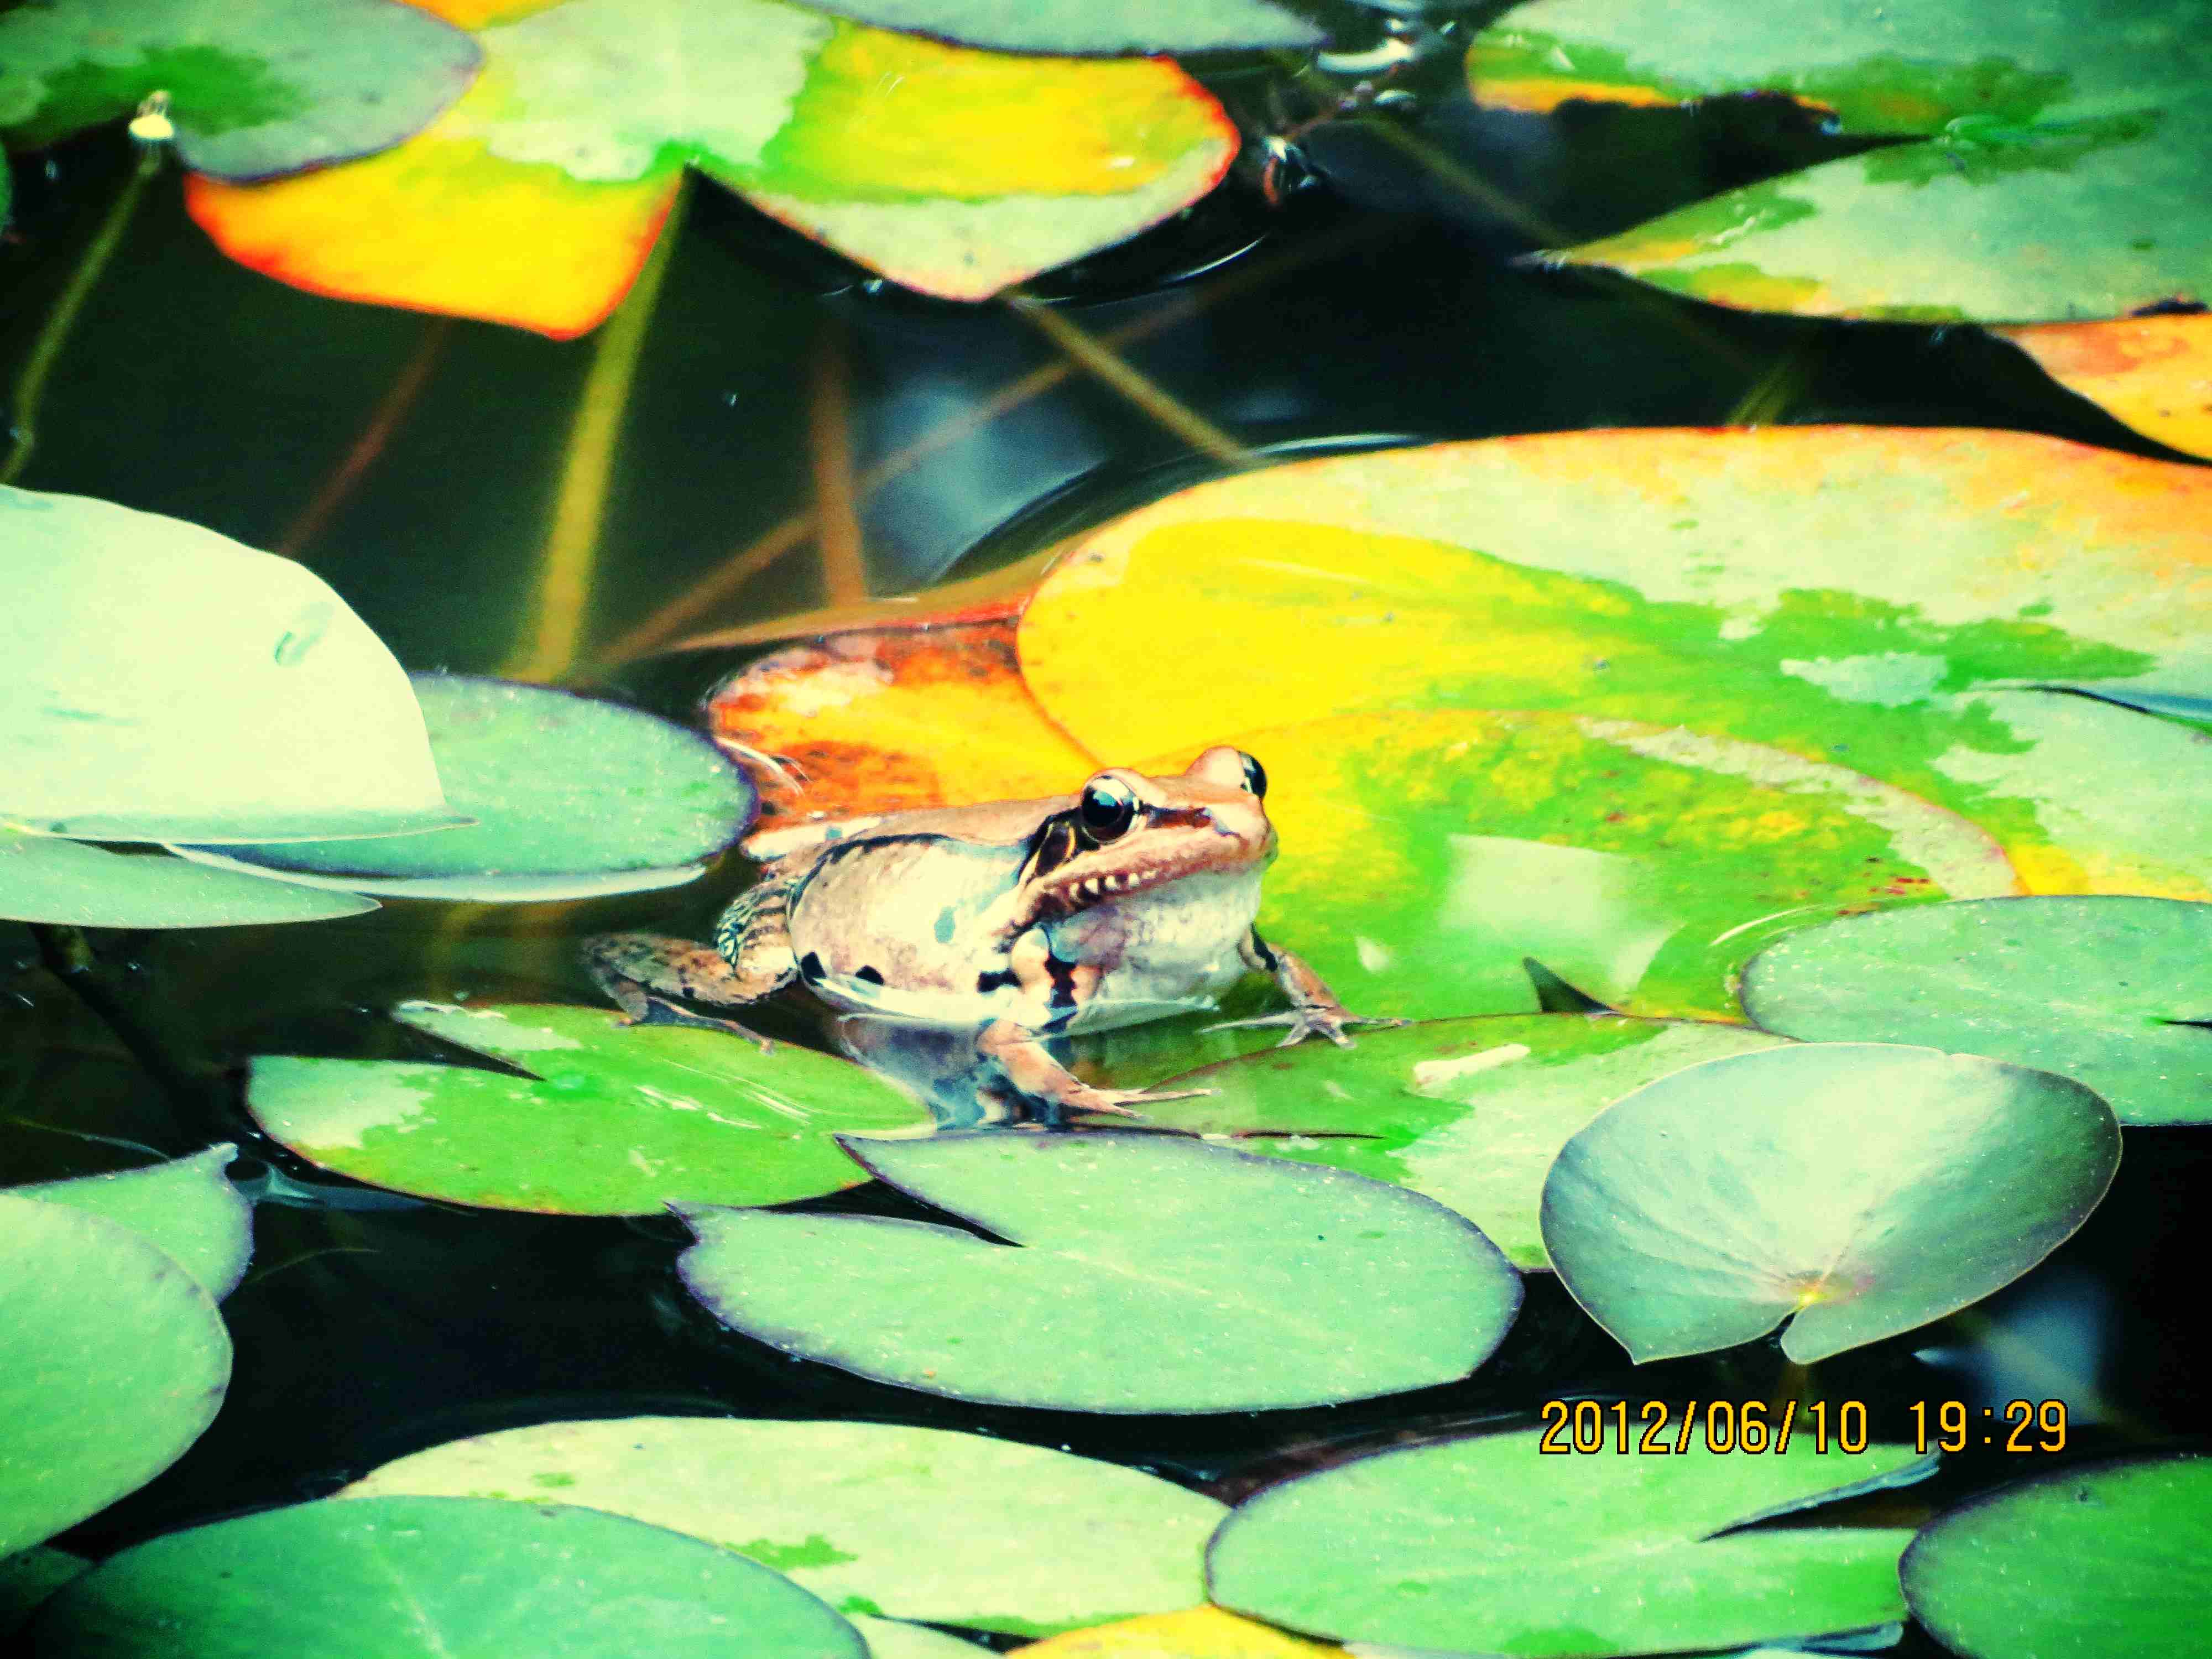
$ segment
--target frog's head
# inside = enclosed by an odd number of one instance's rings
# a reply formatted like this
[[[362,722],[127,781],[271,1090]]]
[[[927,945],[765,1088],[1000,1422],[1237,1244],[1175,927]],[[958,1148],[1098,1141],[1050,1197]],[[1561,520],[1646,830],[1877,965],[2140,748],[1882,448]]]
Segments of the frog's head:
[[[1019,882],[1031,914],[1067,914],[1164,887],[1194,876],[1261,870],[1276,856],[1276,837],[1263,805],[1267,775],[1255,758],[1222,744],[1207,750],[1180,775],[1150,778],[1127,769],[1109,769],[1092,775],[1068,808],[1048,814],[1034,835]]]

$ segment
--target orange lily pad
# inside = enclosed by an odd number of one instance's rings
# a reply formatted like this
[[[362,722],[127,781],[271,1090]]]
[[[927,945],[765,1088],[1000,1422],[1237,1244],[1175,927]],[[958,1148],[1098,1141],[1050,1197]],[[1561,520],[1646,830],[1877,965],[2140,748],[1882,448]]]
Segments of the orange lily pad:
[[[2179,450],[2212,457],[2212,313],[2159,314],[2084,323],[2053,323],[1994,330],[2028,353],[2048,374],[2142,434]]]

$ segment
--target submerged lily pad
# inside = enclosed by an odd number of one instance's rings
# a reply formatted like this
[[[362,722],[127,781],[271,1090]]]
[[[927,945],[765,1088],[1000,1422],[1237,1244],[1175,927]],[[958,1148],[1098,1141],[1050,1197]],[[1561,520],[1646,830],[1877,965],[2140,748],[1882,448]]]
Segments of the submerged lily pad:
[[[1109,6],[1091,0],[817,0],[814,9],[887,29],[917,33],[998,52],[1109,56],[1145,56],[1267,47],[1292,48],[1314,45],[1323,38],[1322,31],[1304,18],[1260,0],[1124,0]]]
[[[335,592],[305,568],[184,522],[87,498],[0,488],[0,534],[11,553],[11,592],[0,611],[0,653],[17,692],[0,705],[0,820],[46,833],[103,840],[234,841],[395,833],[463,823],[445,805],[416,700],[396,659]]]
[[[160,854],[120,854],[54,836],[28,834],[0,827],[0,917],[28,921],[137,929],[246,926],[311,921],[357,915],[378,908],[375,901],[348,892],[308,890]]]
[[[1551,1014],[1440,1021],[1361,1034],[1352,1049],[1311,1042],[1287,1050],[1273,1049],[1182,1074],[1176,1085],[1216,1090],[1211,1097],[1147,1103],[1146,1117],[1164,1127],[1237,1138],[1240,1150],[1344,1170],[1419,1191],[1474,1220],[1517,1267],[1547,1268],[1538,1219],[1545,1175],[1561,1146],[1608,1105],[1646,1083],[1703,1060],[1772,1048],[1783,1040],[1740,1026],[1647,1020],[1607,1014]]]
[[[1817,1450],[1809,1433],[1795,1434],[1786,1452],[1716,1455],[1696,1437],[1659,1455],[1633,1449],[1644,1424],[1631,1409],[1628,1455],[1545,1455],[1540,1431],[1492,1432],[1382,1453],[1271,1486],[1238,1508],[1213,1539],[1208,1565],[1211,1595],[1222,1606],[1297,1630],[1369,1644],[1499,1655],[1603,1656],[1711,1648],[1867,1627],[1902,1615],[1895,1561],[1911,1534],[1895,1528],[1725,1529],[1923,1476],[1934,1465],[1899,1446],[1878,1445],[1859,1455]]]
[[[732,1651],[732,1632],[742,1632],[742,1651],[758,1659],[866,1659],[866,1646],[848,1623],[781,1575],[698,1540],[599,1511],[552,1504],[399,1497],[297,1504],[173,1533],[122,1551],[58,1594],[33,1628],[37,1655],[102,1653],[116,1659],[256,1659],[276,1652],[348,1659],[443,1659],[444,1656],[557,1653],[566,1659],[706,1659]]]
[[[191,167],[233,179],[248,179],[291,173],[382,150],[419,131],[461,95],[476,75],[482,55],[470,35],[415,8],[386,0],[226,0],[213,7],[194,0],[51,0],[0,15],[0,128],[15,144],[46,145],[91,125],[121,118],[153,92],[167,93],[179,156]]]
[[[926,1109],[866,1070],[831,1056],[780,1044],[771,1054],[725,1032],[665,1026],[626,1027],[614,1011],[550,1005],[453,1006],[410,1001],[392,1011],[400,1022],[519,1068],[522,1073],[428,1063],[259,1055],[252,1064],[246,1104],[274,1138],[317,1164],[379,1186],[477,1206],[572,1214],[649,1214],[672,1203],[776,1204],[837,1190],[864,1178],[830,1137],[837,1131],[920,1133],[932,1122]]]
[[[226,847],[220,857],[205,848],[179,848],[190,856],[292,882],[392,896],[514,902],[580,897],[672,885],[696,878],[708,860],[732,843],[750,820],[755,796],[743,773],[707,738],[646,711],[544,687],[479,677],[422,673],[410,677],[449,805],[477,822],[434,836]]]
[[[601,1509],[710,1540],[774,1567],[838,1609],[1031,1635],[1200,1601],[1204,1544],[1227,1511],[1219,1503],[1141,1472],[1039,1447],[941,1430],[873,1423],[649,1417],[544,1424],[447,1443],[381,1466],[344,1490],[347,1498],[404,1493],[557,1501]],[[916,1550],[918,1528],[960,1542],[957,1551]]]
[[[252,1253],[252,1206],[223,1173],[236,1155],[236,1146],[225,1142],[189,1157],[131,1170],[6,1188],[6,1195],[61,1204],[116,1221],[144,1236],[185,1267],[220,1302],[241,1280]]]
[[[2069,1079],[1974,1056],[1881,1043],[1802,1044],[1711,1060],[1656,1080],[1608,1109],[1565,1144],[1544,1183],[1541,1220],[1545,1247],[1570,1292],[1639,1362],[1710,1351],[1757,1339],[1788,1321],[1781,1346],[1802,1364],[1923,1325],[1999,1289],[2033,1266],[2078,1227],[2102,1198],[2119,1161],[2118,1125],[2101,1098]]]
[[[1008,1243],[953,1228],[878,1218],[691,1208],[684,1212],[699,1240],[678,1264],[694,1295],[731,1327],[784,1350],[910,1389],[988,1402],[1107,1413],[1234,1411],[1328,1403],[1452,1382],[1494,1351],[1520,1307],[1520,1279],[1478,1230],[1430,1200],[1380,1183],[1142,1133],[1020,1135],[981,1132],[910,1142],[847,1143],[872,1174]]]
[[[1756,957],[1744,974],[1745,1006],[1755,1022],[1770,1030],[1808,1040],[1926,1044],[1983,1054],[2072,1078],[2100,1093],[2124,1124],[2212,1123],[2212,905],[2153,899],[2045,897],[1925,907],[1912,917],[1900,913],[1852,918],[1790,935]]]
[[[1522,963],[1529,957],[1599,1001],[1639,1015],[1735,1017],[1734,976],[1763,942],[1796,924],[1869,906],[2017,891],[2015,874],[1992,840],[1960,817],[1856,773],[1766,746],[1563,713],[1372,711],[1236,736],[1269,772],[1268,810],[1285,850],[1267,877],[1259,924],[1264,935],[1304,957],[1355,1012],[1422,1018],[1535,1010],[1538,996]],[[1143,765],[1150,772],[1181,769],[1187,750]]]
[[[2202,1647],[2208,1594],[2212,1594],[2212,1458],[2187,1455],[2131,1458],[2041,1474],[1968,1501],[1925,1527],[1905,1553],[1899,1572],[1912,1614],[1946,1646],[1969,1659],[2164,1659]]]
[[[175,1462],[209,1425],[222,1401],[230,1372],[232,1345],[211,1295],[173,1258],[130,1226],[66,1206],[0,1194],[0,1329],[8,1333],[5,1365],[0,1365],[0,1557],[49,1538],[143,1485]]]
[[[1547,434],[1328,459],[1226,477],[1179,492],[1098,529],[1051,573],[1024,613],[1018,642],[1025,679],[1051,718],[1101,757],[1150,756],[1353,709],[1556,709],[1756,743],[1860,774],[1961,816],[1997,840],[2031,891],[2130,891],[2212,898],[2212,839],[2172,830],[2212,819],[2212,739],[2080,698],[2018,689],[2021,682],[2124,683],[2137,690],[2200,694],[2212,681],[2212,586],[2201,580],[2212,472],[2016,433],[1778,426],[1749,430]],[[1096,696],[1097,641],[1141,638],[1146,647],[1116,658],[1116,696]]]

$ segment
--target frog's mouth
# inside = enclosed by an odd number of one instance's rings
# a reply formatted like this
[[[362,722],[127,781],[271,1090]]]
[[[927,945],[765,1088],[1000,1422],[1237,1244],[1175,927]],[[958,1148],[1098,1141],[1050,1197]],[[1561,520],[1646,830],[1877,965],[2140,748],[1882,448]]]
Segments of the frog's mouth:
[[[1162,842],[1135,857],[1122,850],[1114,867],[1086,870],[1085,866],[1115,859],[1126,840],[1097,846],[1084,836],[1073,813],[1055,816],[1039,829],[1022,883],[1035,889],[1063,914],[1097,903],[1137,896],[1200,873],[1266,866],[1275,856],[1276,838],[1273,825],[1267,825],[1264,843],[1255,848],[1242,832],[1211,808],[1147,807],[1143,818],[1144,834]]]

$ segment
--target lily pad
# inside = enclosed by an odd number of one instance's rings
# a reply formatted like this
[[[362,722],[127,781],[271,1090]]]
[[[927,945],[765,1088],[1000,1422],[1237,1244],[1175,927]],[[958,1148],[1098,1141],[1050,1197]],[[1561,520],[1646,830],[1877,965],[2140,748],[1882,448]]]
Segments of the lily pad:
[[[107,840],[225,842],[396,833],[464,823],[445,805],[416,700],[398,661],[337,594],[307,568],[182,521],[86,498],[0,488],[0,528],[15,570],[8,605],[0,609],[0,653],[16,690],[0,709],[0,820],[48,834]]]
[[[2041,1474],[1967,1502],[1924,1528],[1905,1553],[1899,1572],[1912,1614],[1948,1648],[1971,1659],[2004,1659],[2031,1653],[2041,1659],[2165,1659],[2202,1645],[2212,1543],[2212,1458],[2186,1454],[2131,1458]]]
[[[1472,1219],[1518,1268],[1548,1268],[1538,1219],[1545,1176],[1560,1147],[1607,1106],[1647,1083],[1704,1060],[1776,1047],[1781,1040],[1741,1026],[1639,1019],[1609,1014],[1550,1014],[1439,1021],[1360,1035],[1352,1049],[1316,1043],[1257,1054],[1182,1074],[1176,1085],[1216,1090],[1211,1097],[1146,1104],[1150,1121],[1209,1137],[1234,1136],[1243,1151],[1347,1170],[1421,1192]]]
[[[1018,641],[1024,677],[1048,715],[1094,754],[1119,757],[1185,752],[1232,734],[1363,708],[1562,709],[1757,743],[1860,774],[1961,816],[1994,836],[2032,891],[2130,891],[2212,898],[2212,841],[2168,829],[2212,818],[2212,745],[2171,725],[2019,684],[2122,682],[2140,690],[2200,694],[2212,681],[2212,588],[2200,580],[2212,473],[2022,434],[1806,427],[1550,434],[1328,459],[1208,482],[1097,530],[1048,576],[1024,614]],[[1147,647],[1117,659],[1115,696],[1095,696],[1096,641],[1142,637]]]
[[[2156,314],[2094,322],[2035,325],[1996,331],[2027,353],[2046,374],[2136,431],[2171,447],[2201,456],[2212,456],[2212,314]]]
[[[702,1659],[730,1653],[732,1631],[743,1632],[743,1651],[763,1659],[866,1659],[867,1649],[852,1626],[781,1575],[696,1539],[586,1508],[435,1498],[311,1502],[159,1536],[115,1555],[57,1595],[32,1630],[37,1655],[102,1653],[118,1659],[255,1659],[271,1653],[314,1654],[330,1659],[446,1659],[446,1656],[557,1652],[568,1659],[629,1659],[645,1650],[661,1659]]]
[[[0,1370],[0,1557],[42,1541],[137,1489],[177,1460],[213,1419],[230,1374],[231,1343],[211,1295],[175,1261],[130,1226],[64,1206],[0,1194],[0,1328],[9,1332],[8,1364]]]
[[[1745,971],[1745,1007],[1768,1030],[1809,1040],[1924,1044],[1981,1054],[2069,1077],[2101,1094],[2124,1124],[2212,1122],[2212,992],[2204,967],[2212,957],[2212,905],[2150,899],[2099,897],[2020,899],[1927,907],[1918,914],[1862,916],[1792,934],[1763,951]]]
[[[1209,1606],[1140,1617],[1063,1634],[1013,1650],[1026,1659],[1340,1659],[1345,1650],[1290,1634],[1269,1626]]]
[[[1423,1018],[1536,1010],[1537,994],[1522,963],[1530,957],[1600,1002],[1643,1015],[1736,1018],[1734,977],[1762,942],[1811,918],[1940,896],[2016,892],[2016,876],[1991,839],[1960,817],[1859,774],[1765,745],[1560,713],[1373,711],[1235,737],[1269,772],[1268,809],[1285,852],[1267,878],[1261,931],[1304,957],[1355,1012]],[[1147,771],[1179,770],[1188,751],[1144,764]]]
[[[1220,1503],[1139,1471],[1027,1444],[935,1429],[856,1422],[751,1422],[713,1418],[647,1418],[543,1424],[445,1443],[381,1466],[344,1490],[345,1498],[400,1494],[550,1500],[605,1510],[716,1542],[775,1568],[839,1610],[1032,1635],[1202,1601],[1204,1543],[1227,1512]],[[957,1552],[915,1551],[918,1526],[961,1541]]]
[[[53,0],[0,15],[0,129],[14,144],[47,145],[88,125],[120,118],[155,91],[167,93],[179,155],[194,169],[241,181],[294,172],[384,150],[421,130],[462,94],[476,76],[482,55],[467,33],[394,0],[228,0],[213,8],[196,0]]]
[[[1957,316],[2020,322],[2116,314],[2204,289],[2212,274],[2204,196],[2207,57],[2200,14],[2190,0],[2093,0],[2087,6],[1976,9],[1916,0],[1877,8],[1823,3],[1749,15],[1722,0],[1690,0],[1660,15],[1632,0],[1542,0],[1515,9],[1472,42],[1468,69],[1485,100],[1547,108],[1564,97],[1668,104],[1736,92],[1778,91],[1832,114],[1844,132],[1926,139],[1735,191],[1571,253],[1722,301],[1768,309]]]
[[[695,878],[750,822],[755,796],[743,773],[705,737],[645,711],[536,685],[469,676],[420,673],[410,677],[449,805],[477,820],[471,826],[432,836],[230,847],[220,856],[205,848],[179,848],[188,856],[307,884],[404,896],[516,902],[581,897],[672,885]]]
[[[362,164],[246,190],[196,179],[187,198],[194,216],[227,252],[257,269],[315,291],[507,321],[564,337],[592,327],[611,310],[642,267],[688,163],[787,224],[899,282],[946,298],[983,299],[1039,271],[1125,239],[1182,209],[1213,186],[1234,157],[1237,132],[1215,100],[1170,60],[1014,58],[867,27],[770,0],[562,0],[479,31],[488,67],[472,94],[409,145]]]
[[[59,1589],[89,1569],[91,1562],[62,1550],[35,1547],[0,1557],[0,1639],[13,1640],[31,1615]]]
[[[189,1157],[131,1170],[5,1188],[6,1195],[61,1204],[118,1222],[144,1236],[190,1272],[219,1302],[241,1280],[252,1253],[252,1206],[223,1173],[236,1154],[236,1146],[225,1142]]]
[[[1212,1596],[1223,1606],[1298,1630],[1370,1644],[1516,1656],[1601,1656],[1721,1647],[1864,1627],[1901,1616],[1895,1561],[1911,1534],[1904,1529],[1804,1527],[1741,1532],[1729,1528],[1924,1476],[1934,1466],[1901,1446],[1877,1445],[1859,1455],[1816,1449],[1810,1434],[1796,1433],[1785,1452],[1717,1455],[1694,1437],[1660,1455],[1633,1450],[1642,1425],[1632,1415],[1630,1455],[1545,1456],[1540,1431],[1492,1432],[1384,1452],[1273,1486],[1238,1508],[1213,1540],[1208,1565]]]
[[[1520,1279],[1478,1230],[1428,1199],[1362,1178],[1208,1147],[1181,1138],[1123,1133],[1028,1136],[980,1132],[911,1142],[846,1143],[873,1175],[1007,1243],[945,1226],[873,1218],[692,1208],[684,1212],[699,1240],[678,1263],[691,1291],[727,1325],[784,1350],[898,1385],[972,1401],[1104,1413],[1236,1411],[1328,1403],[1451,1382],[1481,1364],[1503,1338],[1521,1304]]]
[[[1639,1362],[1716,1350],[1761,1337],[1787,1321],[1782,1350],[1801,1365],[1916,1328],[1977,1301],[2026,1273],[2080,1225],[2104,1195],[2119,1161],[2118,1125],[2101,1098],[2069,1079],[1975,1056],[1881,1043],[1802,1044],[1711,1060],[1650,1084],[1609,1109],[1565,1144],[1544,1184],[1541,1221],[1545,1247],[1569,1291]]]
[[[0,917],[28,921],[138,929],[243,926],[319,921],[362,914],[378,908],[376,901],[346,892],[308,890],[160,854],[120,854],[53,836],[28,834],[0,827]]]
[[[848,1618],[866,1642],[872,1659],[981,1659],[996,1650],[963,1640],[928,1626],[860,1614],[848,1614]]]
[[[514,1071],[412,1062],[259,1055],[252,1064],[246,1103],[259,1124],[276,1139],[319,1165],[378,1186],[482,1207],[572,1214],[650,1214],[672,1203],[777,1204],[836,1191],[863,1178],[830,1138],[836,1130],[917,1134],[931,1125],[927,1109],[861,1068],[829,1055],[781,1045],[771,1054],[725,1032],[665,1026],[626,1027],[614,1011],[550,1005],[446,1006],[410,1001],[392,1011],[401,1023],[508,1064]]]
[[[1090,0],[817,0],[815,9],[886,29],[917,33],[998,52],[1097,56],[1143,56],[1257,48],[1294,48],[1315,45],[1324,38],[1321,30],[1300,16],[1260,0],[1126,0],[1109,7]]]

